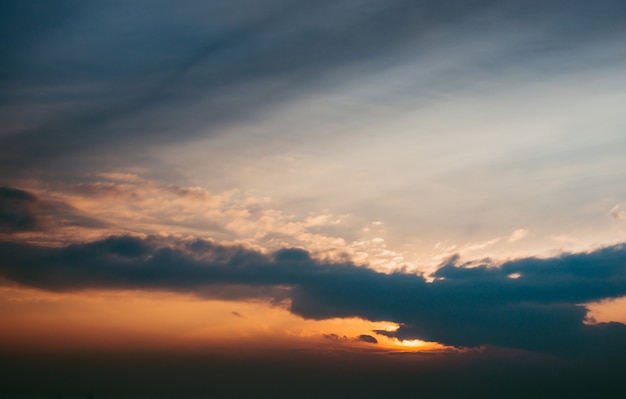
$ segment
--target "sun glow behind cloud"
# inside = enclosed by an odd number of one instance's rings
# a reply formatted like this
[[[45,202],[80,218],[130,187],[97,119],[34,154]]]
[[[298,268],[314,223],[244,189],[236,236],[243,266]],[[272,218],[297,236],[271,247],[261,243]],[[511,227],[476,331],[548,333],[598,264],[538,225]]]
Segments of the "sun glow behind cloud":
[[[435,351],[448,350],[445,346],[416,340],[404,341],[375,334],[376,330],[395,331],[399,325],[388,322],[371,322],[356,318],[347,318],[323,320],[306,320],[292,314],[283,307],[263,302],[221,301],[209,301],[191,296],[164,292],[134,291],[88,291],[73,293],[53,293],[17,287],[5,286],[0,288],[0,317],[11,322],[0,331],[1,350],[30,350],[121,349],[130,347],[136,350],[146,350],[159,348],[209,350],[243,349],[256,350],[276,348],[370,351]],[[364,334],[375,335],[379,344],[364,343],[357,338]]]

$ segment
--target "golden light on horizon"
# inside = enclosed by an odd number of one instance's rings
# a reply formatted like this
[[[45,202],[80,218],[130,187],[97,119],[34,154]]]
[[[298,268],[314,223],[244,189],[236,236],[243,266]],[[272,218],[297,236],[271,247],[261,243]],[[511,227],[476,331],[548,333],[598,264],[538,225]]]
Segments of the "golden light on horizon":
[[[154,349],[159,348],[246,348],[250,349],[277,348],[317,348],[321,350],[349,350],[381,352],[435,352],[460,350],[438,343],[415,339],[401,340],[386,334],[396,331],[401,325],[390,321],[373,322],[358,318],[339,318],[323,320],[307,320],[291,313],[286,306],[276,306],[260,301],[228,301],[208,300],[190,295],[155,291],[113,291],[95,290],[65,293],[54,293],[16,286],[2,286],[0,290],[0,315],[5,323],[0,332],[1,348],[29,348],[33,349],[80,348]],[[613,321],[622,321],[625,299],[589,304],[589,323]],[[375,344],[359,337],[370,336],[376,340]]]
[[[379,340],[379,344],[387,350],[396,352],[436,352],[456,350],[457,349],[435,342],[430,342],[417,339],[407,340],[400,340],[400,339],[383,336]]]
[[[272,348],[318,348],[324,350],[411,351],[427,351],[446,350],[445,345],[417,340],[401,341],[375,331],[394,332],[400,325],[389,321],[373,322],[358,318],[338,318],[323,320],[307,320],[293,314],[286,308],[258,301],[241,302],[209,300],[188,295],[154,291],[112,291],[94,290],[65,293],[52,293],[30,288],[0,286],[0,316],[6,323],[0,334],[1,346],[5,348],[17,347],[34,349],[79,348],[151,349],[160,348],[214,348],[231,347],[255,349]],[[362,340],[362,336],[375,337],[376,344]]]

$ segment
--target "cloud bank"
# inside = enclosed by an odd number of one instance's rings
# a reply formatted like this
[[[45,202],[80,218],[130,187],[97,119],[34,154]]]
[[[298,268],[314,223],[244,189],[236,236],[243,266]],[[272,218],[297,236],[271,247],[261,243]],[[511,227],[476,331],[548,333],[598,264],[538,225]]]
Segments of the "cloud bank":
[[[145,289],[191,293],[208,298],[233,299],[262,299],[289,305],[290,311],[305,318],[321,319],[341,317],[359,317],[374,321],[392,321],[402,324],[396,332],[378,331],[376,333],[404,339],[421,339],[462,347],[493,345],[568,356],[624,353],[626,346],[626,326],[619,323],[584,324],[587,311],[583,303],[626,295],[626,245],[616,245],[586,253],[566,254],[546,259],[528,258],[509,261],[497,266],[485,264],[469,268],[453,257],[437,270],[431,284],[421,275],[398,273],[384,274],[349,262],[335,263],[314,260],[306,251],[299,249],[284,249],[268,255],[240,246],[227,246],[204,240],[185,240],[163,237],[112,236],[102,240],[58,248],[48,248],[22,243],[0,242],[0,276],[21,285],[55,291],[69,291],[91,289]]]

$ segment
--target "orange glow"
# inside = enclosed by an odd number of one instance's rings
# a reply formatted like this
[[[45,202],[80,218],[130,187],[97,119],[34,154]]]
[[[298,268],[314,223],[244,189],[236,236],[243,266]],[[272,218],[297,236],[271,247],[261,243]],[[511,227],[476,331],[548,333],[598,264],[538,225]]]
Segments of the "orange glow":
[[[626,323],[626,297],[625,297],[586,304],[586,306],[589,310],[587,317],[586,323],[591,324],[606,322],[615,322]]]
[[[306,320],[292,314],[284,307],[272,306],[263,302],[236,302],[207,300],[187,295],[163,292],[133,291],[91,291],[72,293],[52,293],[26,288],[0,286],[0,316],[4,322],[0,333],[0,348],[54,349],[89,348],[132,348],[136,349],[165,348],[302,348],[380,351],[422,351],[447,350],[441,344],[418,341],[402,341],[374,333],[374,330],[394,331],[399,325],[388,322],[371,322],[356,318],[321,320]],[[379,344],[374,344],[357,339],[361,334],[375,337]]]
[[[429,342],[416,339],[412,340],[401,340],[382,336],[379,340],[379,344],[386,349],[391,351],[414,352],[425,352],[448,351],[455,349],[435,342]]]

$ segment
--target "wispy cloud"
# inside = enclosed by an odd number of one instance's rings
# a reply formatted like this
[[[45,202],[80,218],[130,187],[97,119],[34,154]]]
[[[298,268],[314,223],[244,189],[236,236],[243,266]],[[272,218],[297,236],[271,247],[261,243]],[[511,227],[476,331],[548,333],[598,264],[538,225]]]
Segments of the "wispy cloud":
[[[375,72],[403,60],[432,56],[431,47],[443,48],[447,59],[468,56],[474,66],[470,75],[489,73],[503,65],[509,65],[582,46],[591,41],[615,37],[621,32],[610,23],[624,10],[619,2],[605,2],[606,7],[591,7],[583,1],[520,4],[491,1],[454,1],[443,8],[437,1],[327,1],[311,3],[270,0],[253,4],[237,1],[219,5],[194,0],[184,8],[164,1],[157,8],[146,2],[100,4],[78,7],[70,0],[44,14],[29,6],[5,6],[2,36],[8,61],[1,77],[4,102],[12,103],[11,125],[2,127],[15,133],[0,136],[2,170],[21,171],[25,164],[41,167],[58,165],[65,159],[80,159],[83,163],[98,153],[112,160],[137,155],[137,149],[204,136],[215,136],[219,126],[251,118],[263,110],[307,94],[322,81],[343,82],[366,71]],[[541,32],[533,39],[496,46],[496,54],[481,49],[490,48],[494,30],[511,40],[518,30]],[[439,75],[437,82],[464,81],[452,66]],[[458,51],[469,31],[475,32],[475,53]],[[537,14],[548,20],[558,14],[560,23],[544,24]],[[28,29],[11,21],[29,21]]]
[[[15,102],[29,92],[46,87],[52,100],[35,95],[27,96],[31,112],[35,102],[55,102],[64,97],[70,105],[50,118],[36,116],[41,122],[2,139],[2,146],[8,150],[0,159],[4,167],[23,165],[24,159],[46,163],[53,159],[116,148],[121,144],[136,146],[147,141],[153,144],[181,140],[181,134],[189,138],[232,119],[239,119],[276,102],[284,101],[334,70],[356,62],[378,57],[452,23],[490,2],[468,6],[461,2],[455,7],[443,9],[427,2],[418,7],[411,1],[397,0],[389,3],[343,1],[307,3],[270,1],[253,5],[236,2],[218,7],[210,3],[194,2],[183,9],[173,4],[163,3],[148,15],[144,11],[148,3],[98,5],[84,8],[72,15],[79,22],[67,23],[63,11],[50,14],[50,19],[31,31],[32,36],[27,38],[19,34],[11,24],[3,39],[16,48],[30,44],[30,58],[15,51],[8,53],[14,68],[7,72],[2,83],[7,89],[5,96]],[[28,7],[17,7],[12,18],[23,20],[36,11]],[[92,88],[82,96],[66,98],[78,85]],[[189,118],[189,108],[202,110],[203,117]],[[211,16],[215,22],[207,29],[206,16]],[[38,76],[38,85],[29,82],[33,76]],[[54,25],[56,35],[49,35],[50,25]],[[178,134],[170,134],[175,126]]]
[[[511,235],[506,242],[511,243],[524,239],[528,234],[528,230],[524,229],[516,229]]]
[[[621,221],[626,220],[626,208],[624,204],[619,204],[617,205],[616,205],[611,209],[610,214],[613,218],[613,219],[617,221]]]

